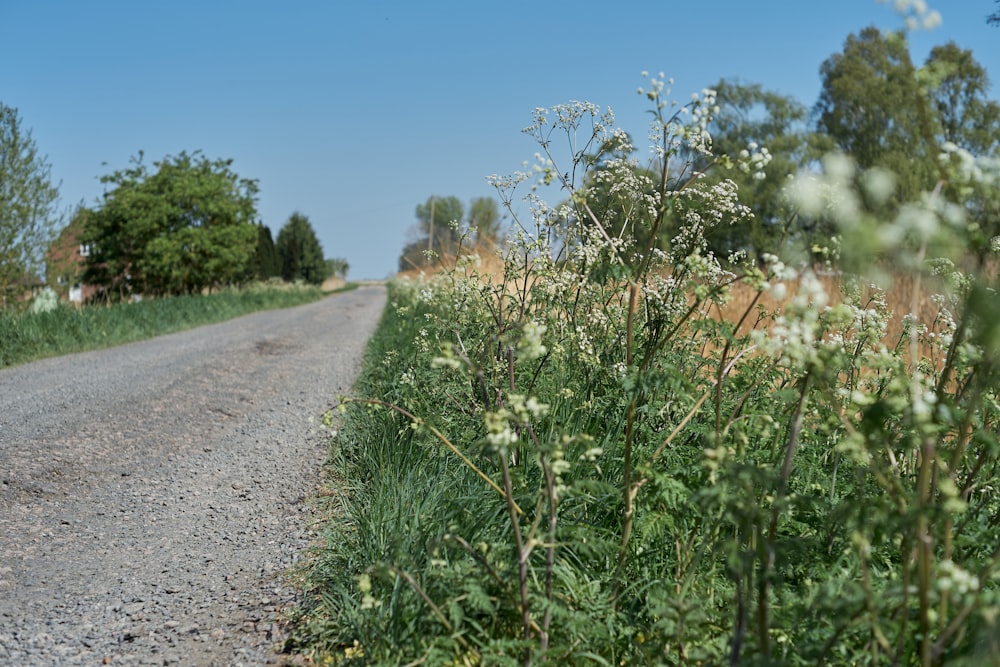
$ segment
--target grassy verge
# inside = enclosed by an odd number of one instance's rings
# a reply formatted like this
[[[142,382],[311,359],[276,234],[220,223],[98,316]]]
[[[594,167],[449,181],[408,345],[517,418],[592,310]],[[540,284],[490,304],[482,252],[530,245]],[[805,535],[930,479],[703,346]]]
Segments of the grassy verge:
[[[185,296],[112,305],[72,308],[63,305],[50,312],[0,313],[0,368],[52,356],[113,346],[221,321],[256,311],[289,307],[317,300],[325,294],[317,288],[278,286],[262,284],[242,289],[225,290],[213,294]]]
[[[721,665],[1000,665],[1000,316],[993,264],[1000,242],[984,243],[978,221],[959,224],[934,208],[920,209],[933,238],[913,234],[908,217],[849,210],[840,224],[894,244],[876,252],[863,239],[838,243],[838,295],[808,264],[795,270],[773,255],[719,261],[704,236],[717,226],[745,224],[748,214],[735,189],[671,175],[697,171],[662,161],[655,193],[625,165],[601,174],[624,198],[620,212],[653,211],[648,227],[604,224],[587,204],[587,151],[571,151],[564,168],[556,155],[547,173],[571,193],[563,210],[533,206],[535,218],[497,254],[497,268],[463,252],[440,274],[391,284],[390,303],[333,446],[338,500],[325,544],[304,579],[311,595],[295,616],[292,646],[323,664],[437,665],[632,664]],[[535,132],[545,156],[563,131],[574,147],[580,127],[594,127],[590,146],[610,145],[603,121],[583,102],[536,114]],[[682,160],[678,145],[703,135],[657,116],[657,153]],[[863,201],[850,185],[829,181],[834,201]],[[902,295],[892,297],[875,283],[882,271],[894,276]],[[656,229],[677,227],[666,248],[655,247]],[[995,186],[968,190],[995,208]]]

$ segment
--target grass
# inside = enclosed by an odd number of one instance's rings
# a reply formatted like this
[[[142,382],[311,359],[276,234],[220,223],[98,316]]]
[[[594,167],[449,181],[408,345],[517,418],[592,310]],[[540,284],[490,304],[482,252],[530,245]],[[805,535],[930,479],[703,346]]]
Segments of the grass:
[[[647,329],[628,330],[633,311],[627,286],[585,284],[576,302],[544,303],[546,278],[519,304],[519,276],[509,281],[485,260],[471,282],[447,273],[390,284],[390,303],[370,346],[355,394],[378,402],[349,402],[330,457],[336,477],[325,544],[304,576],[308,602],[295,612],[290,648],[319,664],[739,664],[770,665],[939,663],[923,656],[944,655],[949,664],[999,664],[993,616],[1000,596],[994,583],[947,592],[950,579],[998,580],[996,493],[972,494],[973,480],[991,487],[998,478],[995,411],[978,396],[996,396],[989,366],[964,366],[962,392],[943,380],[924,384],[954,411],[925,428],[916,419],[906,350],[882,352],[880,340],[892,351],[918,286],[902,274],[876,305],[861,293],[856,313],[870,305],[888,319],[879,341],[835,320],[817,322],[817,330],[844,337],[844,351],[824,343],[804,374],[777,366],[761,352],[745,354],[750,338],[725,332],[738,315],[761,300],[769,314],[757,327],[769,331],[779,314],[796,317],[790,302],[761,297],[736,283],[727,306],[706,306],[657,351],[649,368],[618,376],[611,368],[633,344],[639,360]],[[511,324],[519,309],[547,325],[551,357],[524,363],[518,324]],[[493,444],[498,415],[518,402],[517,394],[536,397],[548,406],[547,414],[499,419],[517,435],[511,449]],[[609,324],[590,338],[598,349],[592,364],[575,352],[574,330],[602,313]],[[941,447],[940,492],[922,491],[928,465],[919,445]],[[444,341],[472,360],[460,371],[438,363]],[[940,307],[918,295],[918,320],[932,326]],[[840,281],[828,276],[822,280],[834,304]],[[932,378],[950,363],[937,362],[920,366]],[[920,340],[920,358],[930,361],[931,340]],[[920,538],[939,546],[935,553],[918,552]],[[407,410],[414,418],[382,406],[383,401]],[[721,371],[739,360],[738,372]],[[789,300],[800,285],[788,284]]]
[[[0,312],[0,368],[65,354],[110,347],[222,321],[257,311],[290,307],[321,299],[325,293],[316,287],[257,284],[245,288],[225,290],[207,295],[192,295],[103,306],[71,307],[62,304],[50,312],[32,313]],[[349,283],[338,291],[351,289],[357,285]]]

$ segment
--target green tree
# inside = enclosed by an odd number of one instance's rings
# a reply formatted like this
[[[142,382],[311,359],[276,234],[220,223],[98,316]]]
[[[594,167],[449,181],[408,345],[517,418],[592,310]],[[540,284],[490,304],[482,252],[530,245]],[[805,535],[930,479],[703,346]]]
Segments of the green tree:
[[[198,152],[181,154],[153,163],[154,171],[146,168],[141,151],[127,168],[102,177],[101,182],[113,187],[105,192],[103,204],[86,218],[83,242],[91,248],[84,277],[84,281],[103,287],[106,294],[124,295],[131,292],[158,295],[193,293],[242,280],[253,256],[258,235],[255,225],[257,184],[255,180],[243,179],[230,169],[233,160],[209,160]]]
[[[723,79],[716,84],[718,111],[709,127],[715,154],[734,156],[757,147],[766,148],[772,158],[762,170],[752,171],[717,166],[706,169],[707,182],[716,182],[724,178],[734,181],[739,189],[740,199],[754,211],[754,218],[746,225],[719,227],[710,231],[707,239],[712,250],[722,259],[737,250],[744,250],[759,257],[764,253],[776,254],[784,242],[796,236],[797,232],[782,193],[788,178],[830,148],[826,138],[809,130],[809,109],[793,98],[765,89],[761,85]]]
[[[281,275],[281,258],[277,251],[271,231],[266,225],[259,223],[257,227],[258,234],[256,247],[254,255],[248,267],[248,277],[252,279],[265,280]]]
[[[932,49],[924,66],[919,72],[919,80],[929,93],[940,141],[947,141],[978,155],[990,155],[996,152],[1000,139],[1000,104],[987,98],[990,82],[987,71],[974,57],[971,51],[962,49],[952,41],[942,46],[936,46]]]
[[[852,156],[862,170],[877,166],[886,168],[897,176],[896,203],[913,200],[919,192],[931,188],[938,173],[934,166],[938,150],[928,141],[933,139],[933,122],[921,101],[907,42],[903,33],[884,34],[875,27],[869,27],[846,39],[843,52],[832,55],[821,65],[822,91],[814,110],[818,130],[828,135],[839,150]]]
[[[45,253],[54,235],[59,219],[56,210],[59,190],[51,182],[51,169],[46,158],[40,155],[29,130],[24,129],[18,110],[0,103],[0,305],[20,296],[25,279],[36,280],[43,269]]]
[[[423,204],[417,205],[415,213],[422,238],[428,242],[428,248],[442,254],[453,253],[462,234],[457,226],[464,220],[464,207],[461,201],[455,196],[432,196]]]
[[[494,244],[499,240],[501,217],[499,207],[495,198],[489,197],[479,197],[473,199],[470,203],[468,214],[468,225],[470,229],[475,229],[476,238],[477,242],[484,242]]]
[[[328,258],[325,260],[326,272],[326,278],[337,277],[345,279],[350,268],[349,262],[343,258]]]
[[[460,199],[454,196],[441,196],[433,195],[422,204],[418,204],[415,210],[416,226],[411,232],[410,240],[402,250],[399,261],[399,271],[418,269],[437,263],[441,257],[456,254],[463,233],[461,226],[466,212]]]
[[[299,212],[294,212],[277,235],[276,247],[281,260],[281,275],[285,281],[301,280],[311,284],[320,285],[326,277],[326,267],[321,246],[308,217]]]

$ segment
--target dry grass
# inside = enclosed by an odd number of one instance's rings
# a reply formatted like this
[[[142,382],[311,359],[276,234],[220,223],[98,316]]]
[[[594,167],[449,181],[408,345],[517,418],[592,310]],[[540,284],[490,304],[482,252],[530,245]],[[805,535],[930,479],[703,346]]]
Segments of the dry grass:
[[[917,284],[912,275],[892,275],[890,287],[885,290],[885,299],[890,315],[887,332],[883,342],[890,349],[898,345],[904,333],[904,317],[914,312],[919,322],[932,331],[939,331],[940,306],[932,299],[936,286],[927,283]],[[770,290],[760,294],[744,283],[736,283],[731,288],[729,301],[722,308],[714,307],[709,315],[735,323],[743,319],[737,334],[745,334],[754,328],[767,327],[767,320],[762,321],[758,309],[773,315],[780,315],[784,307],[800,288],[797,280],[787,284],[787,295],[782,301],[776,300]],[[504,279],[504,263],[494,245],[473,247],[464,255],[478,255],[475,272],[483,282],[500,285]],[[398,273],[397,277],[420,280],[446,272],[456,267],[457,257],[444,255],[436,263],[422,268]],[[828,273],[817,276],[827,294],[831,306],[843,301],[843,278],[838,274]],[[505,285],[507,294],[521,293],[524,286],[521,280]],[[875,297],[875,289],[869,286],[863,295],[863,301]],[[934,351],[922,348],[919,354],[929,357]],[[622,285],[623,294],[627,294],[628,286]]]

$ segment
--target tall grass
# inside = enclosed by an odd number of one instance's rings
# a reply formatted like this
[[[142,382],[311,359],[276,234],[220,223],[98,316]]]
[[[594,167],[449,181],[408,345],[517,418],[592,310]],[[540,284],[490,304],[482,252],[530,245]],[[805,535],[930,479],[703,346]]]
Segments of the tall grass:
[[[224,290],[208,295],[192,295],[102,306],[73,307],[62,305],[48,312],[0,312],[0,368],[47,357],[117,345],[221,321],[256,311],[300,305],[320,298],[324,295],[318,288],[261,284],[245,288]]]

